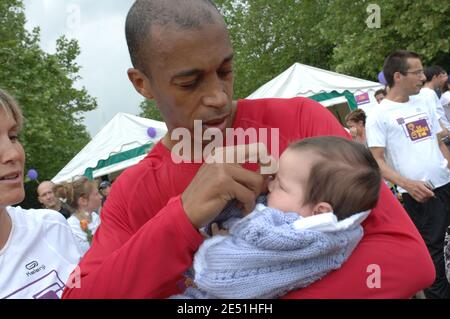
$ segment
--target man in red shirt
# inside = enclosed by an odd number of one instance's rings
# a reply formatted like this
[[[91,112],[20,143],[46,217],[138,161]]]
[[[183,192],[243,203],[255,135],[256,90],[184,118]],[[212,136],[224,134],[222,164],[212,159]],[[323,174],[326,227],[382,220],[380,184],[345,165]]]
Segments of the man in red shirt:
[[[248,212],[254,207],[255,198],[264,190],[265,181],[256,164],[237,165],[232,163],[210,164],[191,160],[179,163],[177,154],[185,158],[189,152],[176,152],[178,139],[172,137],[177,128],[183,128],[194,136],[194,120],[202,120],[201,131],[225,132],[227,127],[242,131],[255,130],[256,134],[250,141],[265,141],[270,153],[280,154],[290,142],[311,136],[332,135],[349,136],[332,115],[318,103],[305,98],[249,100],[232,101],[233,73],[232,67],[233,53],[225,23],[213,4],[207,0],[137,0],[128,14],[126,24],[127,43],[134,68],[128,70],[128,76],[138,92],[148,99],[155,99],[168,127],[168,133],[141,162],[123,173],[115,182],[102,212],[102,223],[97,231],[91,248],[80,263],[81,283],[64,291],[64,298],[165,298],[180,292],[184,273],[192,264],[193,256],[204,239],[198,230],[216,217],[230,200],[237,199]],[[378,205],[364,223],[364,237],[350,258],[342,267],[309,287],[288,293],[287,298],[407,298],[431,284],[434,278],[434,268],[423,241],[401,206],[383,184]],[[278,129],[278,138],[266,140],[264,130],[272,131]]]

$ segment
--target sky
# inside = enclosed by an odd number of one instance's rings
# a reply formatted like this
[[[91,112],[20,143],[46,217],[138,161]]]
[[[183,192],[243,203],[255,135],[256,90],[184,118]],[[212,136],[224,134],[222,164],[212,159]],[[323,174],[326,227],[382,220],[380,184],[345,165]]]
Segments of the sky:
[[[144,100],[134,89],[128,79],[126,71],[131,65],[125,38],[124,27],[127,13],[134,0],[24,0],[26,20],[26,29],[31,30],[38,25],[41,29],[41,48],[45,51],[51,53],[55,52],[56,39],[63,35],[70,39],[77,39],[80,46],[81,52],[76,61],[81,67],[79,74],[82,78],[76,85],[77,89],[84,86],[90,95],[97,99],[98,106],[96,110],[84,114],[86,127],[92,137],[119,112],[124,112],[136,115],[139,113],[139,104]]]

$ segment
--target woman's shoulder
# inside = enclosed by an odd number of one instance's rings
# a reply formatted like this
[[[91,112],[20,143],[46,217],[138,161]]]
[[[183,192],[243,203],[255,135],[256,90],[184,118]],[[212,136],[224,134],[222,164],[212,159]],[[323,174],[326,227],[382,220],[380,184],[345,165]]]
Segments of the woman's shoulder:
[[[11,207],[7,207],[7,212],[16,223],[27,224],[32,224],[34,225],[42,223],[61,223],[65,224],[65,218],[58,212],[53,210],[45,209],[25,209],[19,206],[15,207],[9,206]]]

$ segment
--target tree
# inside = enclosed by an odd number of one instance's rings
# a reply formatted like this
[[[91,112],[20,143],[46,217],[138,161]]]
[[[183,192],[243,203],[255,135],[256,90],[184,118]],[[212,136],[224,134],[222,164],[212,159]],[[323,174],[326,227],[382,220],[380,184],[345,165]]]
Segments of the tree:
[[[139,116],[160,121],[163,121],[160,111],[156,105],[156,102],[153,100],[144,100],[140,105],[141,112]]]
[[[85,88],[79,89],[74,88],[75,82],[80,78],[78,74],[79,66],[74,62],[80,51],[77,41],[62,37],[57,40],[56,54],[49,54],[40,49],[39,44],[40,40],[39,27],[30,32],[25,29],[25,18],[22,0],[1,0],[0,7],[0,87],[6,90],[17,99],[23,110],[25,118],[25,127],[20,138],[26,153],[26,168],[33,168],[38,171],[40,180],[52,178],[90,139],[85,127],[82,123],[84,112],[96,109],[96,100],[88,94]]]
[[[424,65],[439,64],[448,70],[450,66],[449,42],[450,26],[450,4],[447,0],[425,1],[400,0],[396,1],[386,0],[373,1],[369,0],[236,0],[216,0],[218,7],[223,14],[228,25],[235,52],[235,97],[245,97],[294,63],[298,62],[358,77],[376,80],[385,58],[389,53],[399,49],[406,49],[421,53]],[[366,23],[371,13],[366,10],[372,2],[380,7],[381,28],[370,28]]]
[[[277,1],[265,0],[254,1],[246,0],[235,1],[225,0],[215,1],[223,14],[228,25],[235,53],[234,71],[235,75],[235,96],[239,98],[246,97],[260,86],[274,77],[296,62],[303,63],[323,68],[328,68],[333,48],[330,42],[322,38],[320,33],[316,29],[317,22],[321,20],[325,13],[328,0],[305,1],[281,0]]]
[[[450,43],[449,39],[450,29],[450,3],[445,0],[430,1],[388,0],[380,0],[375,2],[379,9],[380,27],[369,27],[366,22],[371,13],[366,9],[374,1],[368,0],[352,1],[350,5],[348,0],[330,0],[326,12],[325,17],[318,25],[321,36],[335,45],[331,62],[332,68],[340,72],[375,80],[378,73],[382,68],[385,57],[390,53],[396,50],[403,49],[418,52],[422,57],[423,65],[439,64],[448,69],[450,68]]]

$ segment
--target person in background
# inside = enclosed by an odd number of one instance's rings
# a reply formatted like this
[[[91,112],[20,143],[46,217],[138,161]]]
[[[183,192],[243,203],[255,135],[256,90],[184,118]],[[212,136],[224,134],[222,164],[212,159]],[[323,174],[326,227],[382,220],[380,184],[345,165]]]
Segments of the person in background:
[[[446,106],[450,108],[450,77],[448,77],[446,82],[443,85],[441,90],[442,94],[440,98],[441,104],[441,105]],[[448,117],[450,117],[449,115]]]
[[[374,96],[378,104],[386,97],[387,93],[385,89],[380,89],[375,92]]]
[[[350,131],[350,134],[355,142],[362,143],[360,144],[366,145],[366,134],[365,130],[366,116],[365,112],[361,109],[356,109],[349,113],[345,118],[346,124]]]
[[[441,90],[442,94],[440,98],[440,100],[441,104],[444,109],[447,118],[450,122],[450,77],[448,77],[447,82],[444,83]]]
[[[65,199],[68,205],[72,208],[74,212],[68,220],[68,222],[77,240],[83,255],[88,251],[91,245],[93,237],[100,223],[100,218],[96,211],[101,207],[101,196],[98,191],[96,182],[88,179],[89,178],[83,176],[69,183],[62,183],[55,186],[55,193],[57,197]]]
[[[450,224],[450,153],[440,137],[442,130],[439,121],[434,100],[419,94],[425,80],[425,76],[420,57],[417,53],[408,51],[396,51],[387,57],[384,64],[383,71],[388,84],[391,89],[386,97],[368,118],[366,129],[368,145],[379,165],[384,178],[397,185],[402,195],[404,206],[420,233],[427,246],[435,266],[436,278],[432,286],[424,290],[426,298],[450,298],[450,286],[445,278],[443,254],[443,241],[446,227]]]
[[[76,267],[81,255],[71,230],[65,218],[59,213],[53,210],[43,209],[31,209],[27,210],[10,206],[21,202],[25,196],[23,179],[24,173],[25,153],[18,139],[22,124],[22,114],[19,106],[15,100],[4,91],[0,89],[0,271],[1,275],[0,284],[0,299],[55,299],[60,298],[70,274]]]
[[[430,100],[434,104],[436,112],[438,116],[439,122],[443,130],[441,134],[441,138],[448,137],[450,136],[450,122],[447,117],[444,109],[441,103],[439,98],[440,90],[448,80],[448,76],[446,72],[442,67],[435,65],[425,69],[424,72],[426,79],[424,83],[423,87],[420,91],[419,95],[424,98]]]
[[[102,197],[102,206],[103,206],[105,201],[106,201],[108,195],[109,195],[111,188],[111,183],[108,181],[102,181],[99,185],[99,191]]]
[[[71,209],[64,203],[60,199],[55,196],[53,189],[54,183],[50,181],[43,181],[38,185],[37,192],[38,196],[38,200],[45,208],[54,210],[60,212],[67,220],[71,215]]]

